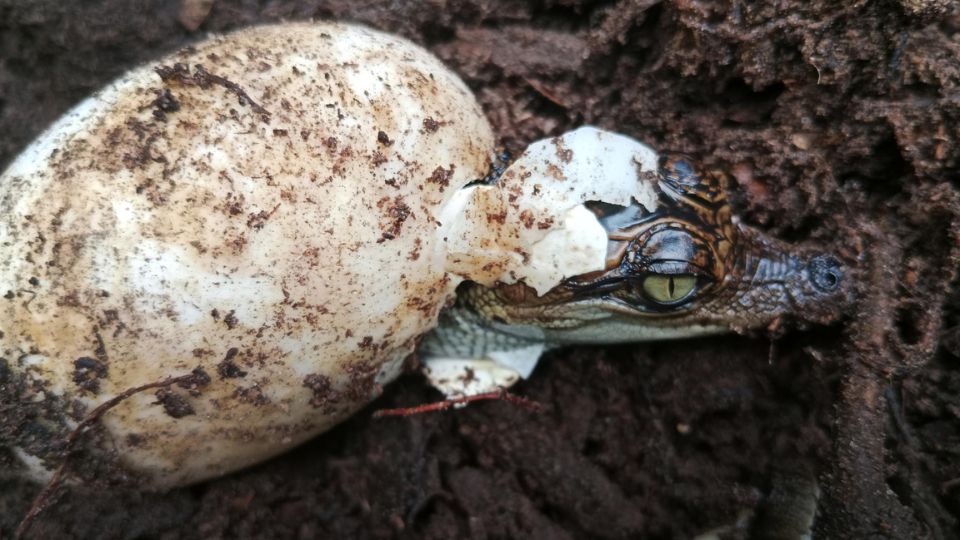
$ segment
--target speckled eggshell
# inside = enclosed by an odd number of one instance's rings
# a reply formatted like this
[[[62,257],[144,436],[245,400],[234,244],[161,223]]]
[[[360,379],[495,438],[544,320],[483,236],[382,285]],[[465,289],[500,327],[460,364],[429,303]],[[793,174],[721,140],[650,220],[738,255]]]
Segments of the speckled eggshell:
[[[84,413],[129,388],[202,369],[212,381],[197,393],[176,387],[137,394],[103,416],[99,435],[86,437],[87,459],[117,465],[112,471],[139,479],[143,487],[166,487],[198,481],[260,461],[333,426],[374,397],[380,386],[395,377],[419,335],[431,328],[456,283],[447,276],[438,215],[458,188],[486,173],[493,148],[492,132],[468,88],[433,56],[408,41],[357,26],[321,23],[297,23],[258,27],[210,39],[135,70],[76,107],[29,147],[0,178],[0,390],[4,403],[18,403],[19,417],[8,415],[3,432],[13,438],[2,442],[39,479],[59,463],[58,444]]]
[[[653,149],[631,138],[589,126],[585,126],[558,136],[533,143],[507,168],[495,186],[477,185],[460,191],[444,212],[457,217],[443,219],[450,224],[445,234],[450,272],[487,286],[503,283],[523,282],[542,295],[566,278],[603,269],[606,263],[608,233],[584,203],[596,201],[625,206],[635,201],[652,213],[658,206],[659,192],[657,171],[658,155]]]

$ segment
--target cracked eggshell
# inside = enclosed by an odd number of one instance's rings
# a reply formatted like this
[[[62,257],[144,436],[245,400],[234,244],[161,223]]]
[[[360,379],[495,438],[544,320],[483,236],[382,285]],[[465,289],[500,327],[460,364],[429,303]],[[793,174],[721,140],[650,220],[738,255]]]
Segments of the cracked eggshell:
[[[260,461],[331,427],[376,396],[380,385],[394,378],[419,336],[431,328],[458,281],[448,277],[438,218],[458,188],[486,173],[493,148],[493,133],[468,88],[433,56],[409,41],[357,26],[321,23],[297,23],[258,27],[211,39],[132,71],[72,110],[29,147],[0,178],[0,394],[0,400],[21,405],[2,422],[32,426],[0,444],[13,450],[35,477],[44,478],[58,463],[59,442],[87,411],[129,388],[202,368],[212,380],[197,396],[179,388],[136,395],[103,416],[100,436],[83,438],[101,451],[87,452],[89,468],[139,478],[143,486],[165,487],[198,481]]]
[[[543,295],[565,278],[604,269],[608,241],[607,233],[584,202],[597,201],[626,206],[634,200],[652,212],[658,205],[657,170],[659,157],[653,149],[631,138],[588,126],[531,144],[519,158],[509,166],[495,186],[475,186],[460,192],[445,211],[461,217],[452,220],[446,235],[448,267],[452,273],[488,286],[521,281]]]

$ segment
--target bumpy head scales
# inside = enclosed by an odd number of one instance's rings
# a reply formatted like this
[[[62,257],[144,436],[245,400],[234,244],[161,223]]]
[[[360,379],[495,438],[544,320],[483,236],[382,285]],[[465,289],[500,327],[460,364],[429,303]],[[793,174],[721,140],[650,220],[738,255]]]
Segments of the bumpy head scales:
[[[522,283],[467,291],[465,300],[491,319],[510,325],[530,325],[542,328],[552,340],[563,342],[607,342],[680,337],[761,327],[786,314],[807,321],[822,323],[835,319],[849,301],[850,290],[846,267],[836,258],[819,250],[792,246],[740,224],[732,213],[724,192],[725,177],[718,172],[700,173],[684,155],[661,156],[658,173],[659,204],[653,212],[639,203],[623,206],[598,202],[586,203],[608,233],[608,252],[604,270],[571,277],[540,297]]]

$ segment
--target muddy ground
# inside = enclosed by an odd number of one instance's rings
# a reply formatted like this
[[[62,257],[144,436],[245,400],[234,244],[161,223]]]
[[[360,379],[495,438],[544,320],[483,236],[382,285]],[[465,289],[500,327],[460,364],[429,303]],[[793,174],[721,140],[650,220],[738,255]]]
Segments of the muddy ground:
[[[675,0],[577,1],[215,1],[210,11],[183,12],[179,1],[106,0],[86,2],[0,0],[0,167],[8,161],[60,113],[125,69],[210,33],[277,19],[329,18],[358,21],[408,37],[434,51],[473,87],[506,146],[516,151],[532,140],[588,123],[632,135],[662,149],[682,150],[733,173],[735,206],[745,221],[791,241],[818,243],[859,261],[859,302],[840,325],[799,329],[788,321],[778,332],[606,349],[578,348],[553,353],[516,392],[546,405],[540,414],[499,402],[405,419],[373,420],[370,413],[380,408],[418,404],[439,398],[417,376],[406,376],[352,420],[283,457],[219,480],[163,494],[67,492],[33,524],[30,538],[98,538],[330,537],[345,538],[688,538],[718,527],[723,538],[771,537],[777,520],[811,503],[815,484],[822,492],[816,530],[819,537],[960,537],[960,296],[955,278],[960,170],[960,22],[956,6],[942,0],[766,2]],[[9,537],[39,488],[3,478],[0,482],[0,537]]]

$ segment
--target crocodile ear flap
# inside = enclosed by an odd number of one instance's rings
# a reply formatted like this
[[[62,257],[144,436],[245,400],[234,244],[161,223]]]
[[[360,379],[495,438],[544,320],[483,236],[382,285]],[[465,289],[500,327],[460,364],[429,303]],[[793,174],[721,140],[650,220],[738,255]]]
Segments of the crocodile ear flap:
[[[689,198],[714,203],[722,203],[726,198],[725,193],[729,183],[729,178],[724,174],[718,171],[710,171],[705,174],[694,165],[694,160],[685,154],[675,153],[663,153],[659,159],[659,173],[661,186],[674,195],[683,198]]]

